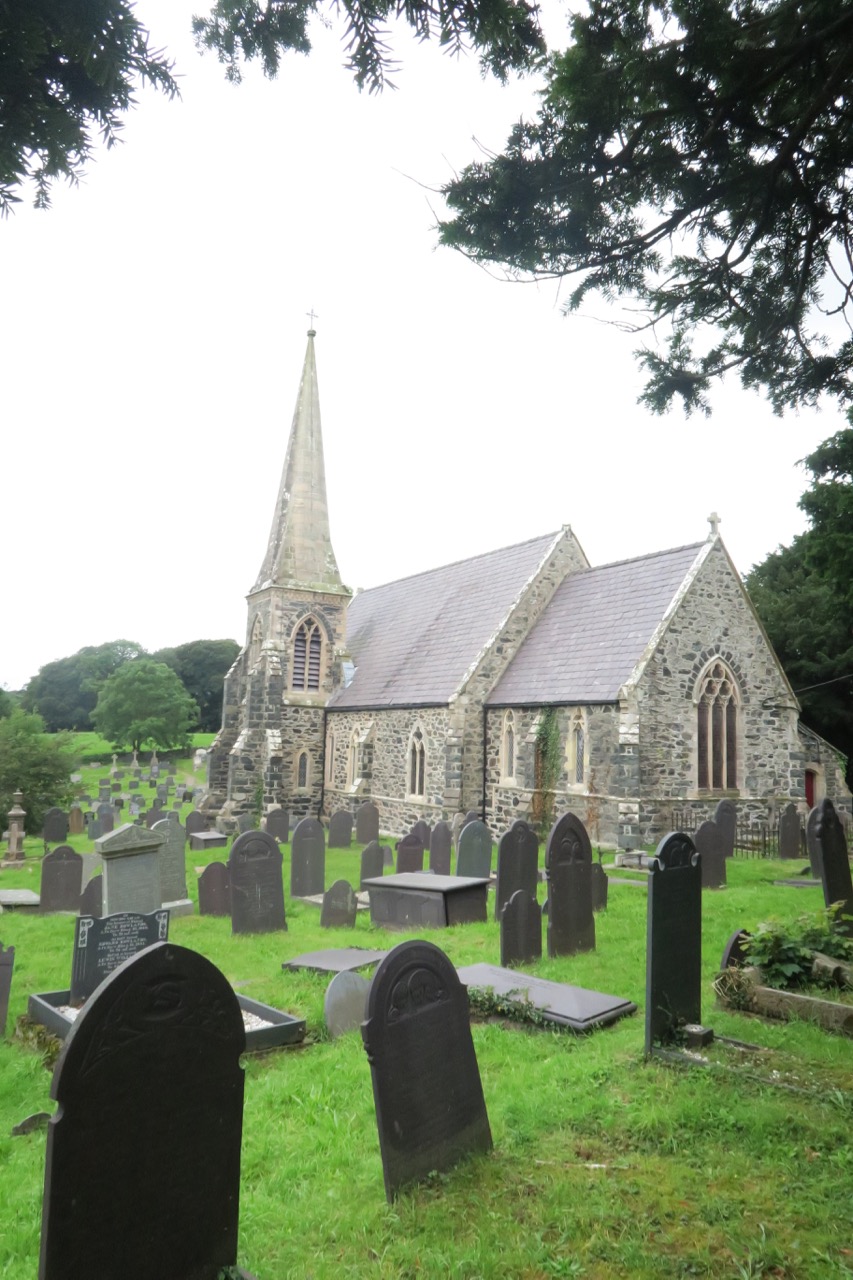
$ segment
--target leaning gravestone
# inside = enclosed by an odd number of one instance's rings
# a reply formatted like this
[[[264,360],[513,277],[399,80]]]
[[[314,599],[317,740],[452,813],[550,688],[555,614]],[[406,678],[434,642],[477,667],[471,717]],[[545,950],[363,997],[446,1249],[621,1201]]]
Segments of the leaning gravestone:
[[[164,837],[161,833],[131,824],[126,824],[96,841],[95,846],[103,861],[103,894],[105,915],[121,912],[149,913],[158,909],[163,902],[160,875],[160,860]]]
[[[200,874],[198,880],[199,915],[231,916],[230,886],[227,866],[219,861],[208,865]]]
[[[68,816],[61,808],[53,807],[47,810],[44,817],[43,830],[43,838],[45,843],[49,844],[60,843],[66,840],[68,835]]]
[[[528,823],[522,820],[516,820],[507,832],[502,835],[498,843],[495,918],[500,921],[503,909],[518,890],[522,890],[525,896],[536,899],[538,880],[538,860],[539,838]]]
[[[840,917],[848,917],[841,927],[848,935],[853,935],[853,886],[845,833],[831,800],[823,799],[818,807],[818,818],[816,822],[815,833],[821,852],[823,890],[826,907],[840,902]]]
[[[532,963],[542,957],[542,913],[535,896],[529,894],[523,889],[517,889],[503,908],[500,919],[501,930],[500,937],[501,966],[508,967],[517,964]]]
[[[296,897],[307,897],[323,893],[325,885],[325,834],[320,822],[313,818],[305,818],[298,822],[294,830],[291,845],[291,896]]]
[[[253,831],[238,836],[231,847],[228,865],[231,902],[232,934],[238,934],[286,930],[282,868],[282,853],[276,841],[266,832]]]
[[[595,950],[595,924],[592,902],[592,854],[590,841],[584,825],[576,815],[568,813],[556,822],[548,838],[545,857],[545,864],[548,887],[548,913],[547,936],[549,958]]]
[[[389,1202],[408,1184],[424,1179],[431,1171],[446,1171],[468,1154],[488,1152],[493,1145],[470,1027],[467,992],[447,956],[430,942],[408,941],[394,948],[381,962],[372,981],[362,1035],[370,1064],[386,1193]]]
[[[418,873],[423,872],[424,845],[420,837],[411,831],[397,843],[397,859],[396,868],[397,874]]]
[[[351,813],[339,809],[331,816],[328,834],[328,849],[342,849],[351,847],[352,841],[353,819]]]
[[[367,997],[371,985],[370,980],[352,971],[344,971],[337,974],[328,985],[324,1000],[324,1020],[330,1036],[333,1040],[350,1031],[360,1027],[365,1018]]]
[[[783,860],[796,860],[802,857],[800,820],[795,806],[790,802],[782,812],[779,823],[779,858]]]
[[[77,912],[82,890],[83,858],[69,846],[61,845],[52,852],[45,855],[42,861],[39,910],[42,914],[56,912]]]
[[[700,856],[700,864],[703,888],[716,889],[725,887],[727,883],[725,841],[724,836],[715,821],[706,821],[699,826],[693,836],[694,845]]]
[[[806,843],[810,866],[810,872],[812,877],[822,882],[823,878],[822,865],[822,853],[816,831],[820,813],[819,805],[810,810],[806,823]]]
[[[280,843],[287,843],[289,839],[289,811],[279,807],[268,812],[265,821],[265,831]]]
[[[357,910],[357,903],[355,893],[348,881],[342,879],[335,882],[324,895],[321,909],[320,924],[323,928],[346,927],[351,928],[355,925]]]
[[[82,808],[76,804],[70,807],[69,814],[69,834],[74,835],[80,835],[85,833],[86,827],[84,814]]]
[[[111,975],[71,1027],[55,1070],[51,1094],[59,1105],[48,1126],[39,1280],[120,1277],[127,1280],[173,1277],[177,1280],[214,1280],[228,1267],[234,1277],[246,1275],[236,1268],[244,1075],[239,1061],[246,1041],[240,1004],[224,976],[202,955],[164,942],[127,961]]]
[[[713,819],[720,831],[723,842],[724,854],[727,859],[733,857],[736,837],[737,819],[736,807],[732,801],[723,799],[716,806]]]
[[[429,868],[435,875],[449,875],[451,871],[451,851],[452,835],[450,825],[445,821],[438,821],[432,829],[429,844]]]
[[[15,951],[14,946],[5,948],[0,941],[0,1038],[4,1037],[5,1033],[10,997]]]
[[[82,916],[76,921],[70,990],[70,1000],[73,1005],[87,1000],[101,983],[120,965],[146,947],[168,938],[169,914],[167,910],[161,910],[146,915],[138,913],[120,913],[99,918]]]
[[[648,881],[645,1052],[650,1055],[654,1046],[671,1040],[683,1024],[699,1023],[701,1018],[701,939],[702,887],[700,858],[690,837],[682,833],[670,833],[658,845],[651,867]]]
[[[93,916],[99,918],[103,915],[103,874],[97,874],[91,878],[84,888],[79,901],[79,916]]]
[[[360,879],[360,885],[366,879],[381,877],[384,873],[384,851],[375,839],[367,845],[361,854]]]
[[[377,806],[369,801],[365,801],[356,812],[356,841],[361,844],[366,844],[379,839],[379,811]]]
[[[457,849],[456,876],[460,876],[489,879],[491,873],[492,849],[491,832],[485,823],[476,818],[466,822],[460,833]]]

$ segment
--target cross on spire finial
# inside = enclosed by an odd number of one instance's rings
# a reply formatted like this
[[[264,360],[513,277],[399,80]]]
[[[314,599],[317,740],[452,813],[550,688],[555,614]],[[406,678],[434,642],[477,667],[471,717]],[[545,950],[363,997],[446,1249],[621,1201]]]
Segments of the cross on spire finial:
[[[309,332],[313,334],[314,330],[314,323],[315,319],[319,318],[318,314],[312,309],[307,313],[305,313],[309,316],[310,324],[310,328]]]
[[[719,531],[719,525],[721,522],[721,517],[714,510],[707,518],[711,528],[712,535],[718,535]]]

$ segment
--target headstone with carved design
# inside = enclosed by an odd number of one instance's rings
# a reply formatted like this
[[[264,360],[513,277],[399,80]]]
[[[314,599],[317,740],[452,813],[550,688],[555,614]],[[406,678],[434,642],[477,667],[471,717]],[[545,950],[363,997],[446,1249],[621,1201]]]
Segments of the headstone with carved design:
[[[676,1038],[681,1027],[687,1024],[699,1024],[701,1017],[701,980],[702,884],[700,858],[689,835],[671,832],[658,845],[650,870],[648,883],[645,1030],[645,1050],[648,1055],[656,1045],[666,1044]]]
[[[238,836],[231,847],[228,865],[231,902],[232,934],[286,930],[282,868],[282,854],[277,842],[266,832],[253,831]]]
[[[74,945],[70,986],[70,1002],[75,1005],[87,1000],[104,980],[120,965],[146,947],[168,939],[169,912],[163,909],[149,914],[124,912],[102,917],[80,916],[75,922]]]
[[[568,812],[555,823],[548,838],[545,856],[545,864],[548,887],[548,914],[547,937],[549,958],[595,950],[595,924],[592,901],[592,854],[590,841],[584,825],[576,815]]]

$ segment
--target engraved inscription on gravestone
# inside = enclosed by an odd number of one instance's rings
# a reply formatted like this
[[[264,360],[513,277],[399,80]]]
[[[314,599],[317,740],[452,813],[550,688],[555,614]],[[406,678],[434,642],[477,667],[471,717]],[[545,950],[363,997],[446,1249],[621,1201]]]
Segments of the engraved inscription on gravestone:
[[[70,1001],[76,1004],[88,999],[103,980],[127,959],[146,947],[168,938],[169,914],[168,910],[159,910],[150,914],[122,913],[103,917],[81,916],[76,920],[70,991]]]
[[[647,913],[647,948],[645,1052],[650,1054],[654,1046],[671,1040],[680,1026],[701,1021],[701,933],[702,891],[700,858],[690,837],[682,833],[670,833],[658,845],[649,875]]]
[[[232,934],[286,930],[282,871],[282,854],[277,842],[266,832],[251,831],[238,836],[231,848],[228,865],[231,900]]]
[[[103,859],[104,893],[104,909],[107,915],[125,911],[148,913],[160,907],[163,901],[160,874],[160,858],[165,836],[161,833],[128,823],[96,840],[96,850]]]
[[[552,829],[547,842],[545,860],[548,889],[548,913],[547,936],[549,958],[595,950],[595,923],[592,904],[592,858],[591,845],[584,825],[576,815],[569,813],[559,819]]]
[[[167,819],[163,819],[154,824],[151,830],[163,836],[164,842],[160,852],[160,872],[162,903],[179,902],[188,904],[187,893],[185,848],[186,840],[184,828],[178,822]]]

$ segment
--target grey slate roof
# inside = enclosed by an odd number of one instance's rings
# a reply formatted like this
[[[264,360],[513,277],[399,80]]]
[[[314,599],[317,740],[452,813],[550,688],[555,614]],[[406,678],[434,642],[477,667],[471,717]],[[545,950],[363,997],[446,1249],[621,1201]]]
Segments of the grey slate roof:
[[[492,706],[612,702],[631,674],[705,543],[699,543],[574,573],[563,582],[485,702]]]
[[[352,599],[347,611],[347,643],[356,668],[350,685],[337,691],[330,701],[330,709],[369,708],[446,704],[459,688],[472,665],[499,628],[517,597],[556,543],[560,533],[553,533],[361,592]]]

